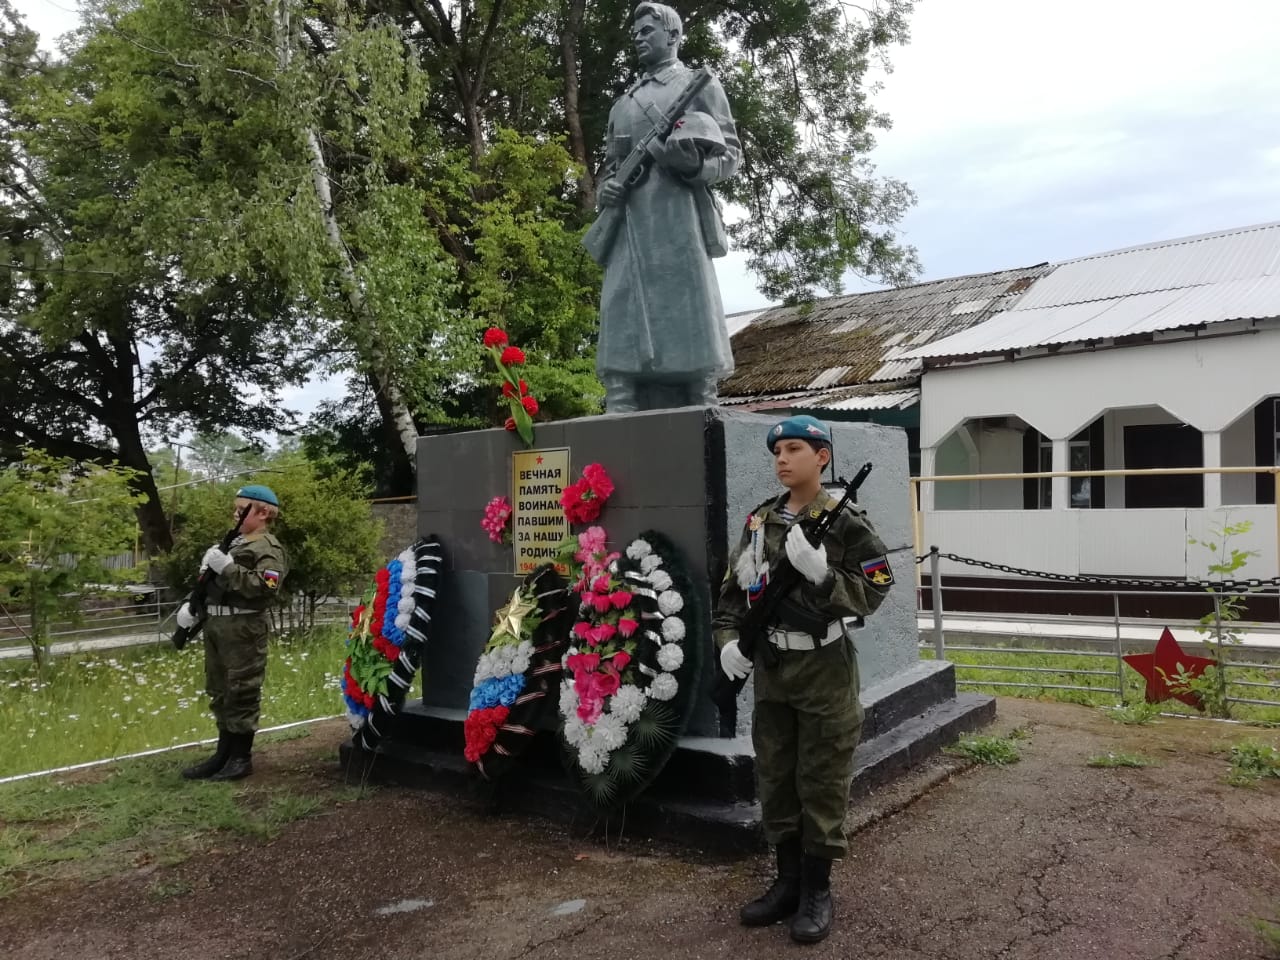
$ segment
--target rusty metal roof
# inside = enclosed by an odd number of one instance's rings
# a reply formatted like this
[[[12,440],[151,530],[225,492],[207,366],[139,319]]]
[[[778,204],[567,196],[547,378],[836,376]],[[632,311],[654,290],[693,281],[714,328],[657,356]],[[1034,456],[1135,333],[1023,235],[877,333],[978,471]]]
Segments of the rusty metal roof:
[[[1235,320],[1257,320],[1280,316],[1280,223],[1271,223],[1138,246],[1061,263],[1011,309],[983,324],[912,350],[913,359],[975,356],[1072,343],[1106,340]]]
[[[802,306],[772,308],[761,312],[731,338],[736,372],[719,384],[720,401],[734,405],[766,403],[836,409],[818,398],[834,403],[916,389],[922,361],[908,355],[928,343],[969,329],[1013,305],[1035,283],[1054,269],[1049,263],[1029,267],[926,282],[893,289],[829,298]],[[847,389],[862,385],[869,387],[865,392]]]

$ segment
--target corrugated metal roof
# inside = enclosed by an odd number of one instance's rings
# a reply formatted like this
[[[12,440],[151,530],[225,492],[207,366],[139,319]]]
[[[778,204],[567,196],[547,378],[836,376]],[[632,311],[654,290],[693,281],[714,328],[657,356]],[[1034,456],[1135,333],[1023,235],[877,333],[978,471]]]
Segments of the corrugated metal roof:
[[[1062,263],[1040,281],[1012,308],[976,326],[908,352],[912,359],[970,356],[1078,342],[1098,341],[1240,319],[1260,319],[1280,316],[1280,222],[1141,246]]]
[[[806,409],[840,410],[844,411],[904,409],[918,402],[920,393],[919,389],[910,389],[866,396],[853,395],[839,398],[830,394],[807,397],[797,401],[792,405],[797,408]]]
[[[762,312],[731,338],[736,372],[720,383],[719,392],[723,403],[740,405],[772,402],[783,395],[799,398],[816,389],[828,396],[834,388],[846,388],[875,381],[876,394],[902,380],[911,389],[921,369],[921,360],[906,355],[911,348],[969,328],[1009,307],[1053,267],[1042,264],[1030,267],[934,281],[897,288],[825,299],[797,307],[777,307]]]

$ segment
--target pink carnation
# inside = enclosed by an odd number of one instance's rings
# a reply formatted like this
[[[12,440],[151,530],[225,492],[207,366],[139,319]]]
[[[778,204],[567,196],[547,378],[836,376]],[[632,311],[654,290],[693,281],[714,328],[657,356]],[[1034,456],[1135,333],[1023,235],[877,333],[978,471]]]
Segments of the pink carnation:
[[[617,590],[609,595],[609,599],[614,607],[619,610],[623,610],[631,603],[633,596],[629,591],[623,590]]]
[[[630,638],[638,628],[639,624],[636,620],[626,617],[621,617],[618,623],[618,631],[624,637]]]
[[[624,651],[619,651],[613,655],[611,662],[614,668],[620,672],[626,668],[632,660],[631,655]]]

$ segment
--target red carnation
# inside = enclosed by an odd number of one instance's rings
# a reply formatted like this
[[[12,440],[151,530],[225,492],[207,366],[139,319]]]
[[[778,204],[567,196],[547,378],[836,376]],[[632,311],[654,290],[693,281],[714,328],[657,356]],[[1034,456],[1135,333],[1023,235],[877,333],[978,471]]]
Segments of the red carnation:
[[[602,465],[597,462],[584,467],[583,476],[595,496],[603,500],[608,498],[614,490],[614,485]]]
[[[528,385],[526,381],[520,378],[519,383],[519,388],[521,396],[529,395],[529,389]]]
[[[612,660],[613,665],[618,671],[622,671],[627,667],[631,660],[631,655],[624,651],[618,651],[613,655]]]
[[[508,417],[505,422],[504,426],[507,431],[514,432],[516,429],[516,423],[513,417]]]
[[[538,413],[539,406],[537,400],[531,396],[522,396],[521,403],[527,413],[531,416]]]
[[[494,347],[505,346],[508,342],[508,336],[501,328],[491,327],[485,331],[483,338],[483,342],[486,347]]]
[[[509,382],[504,381],[502,385],[502,395],[509,398],[514,396],[516,388]]]
[[[524,364],[526,357],[524,351],[517,347],[511,346],[507,346],[502,352],[500,359],[501,363],[506,366]]]

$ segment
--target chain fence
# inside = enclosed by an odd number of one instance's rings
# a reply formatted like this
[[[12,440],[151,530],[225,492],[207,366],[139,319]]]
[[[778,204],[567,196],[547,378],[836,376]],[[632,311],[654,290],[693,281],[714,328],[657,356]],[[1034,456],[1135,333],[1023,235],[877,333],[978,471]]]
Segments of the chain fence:
[[[1280,578],[1166,580],[1065,574],[1027,569],[944,552],[935,547],[914,559],[917,564],[928,563],[928,582],[918,591],[922,656],[948,660],[955,665],[958,686],[995,694],[1056,699],[1101,706],[1144,700],[1145,680],[1123,660],[1125,656],[1150,652],[1166,626],[1186,651],[1217,657],[1220,637],[1229,711],[1234,718],[1280,724],[1280,622],[1241,621],[1142,618],[1122,615],[1122,607],[1193,597],[1217,612],[1222,601],[1233,597],[1280,610]],[[1105,603],[1111,616],[1081,616],[980,612],[982,607],[1017,599],[1028,609],[1042,608],[1069,597],[1096,610]],[[1026,584],[1001,579],[988,586],[946,580],[939,570],[942,560],[1026,580]],[[1193,708],[1169,701],[1169,712],[1196,714]],[[943,611],[944,591],[957,609]]]

